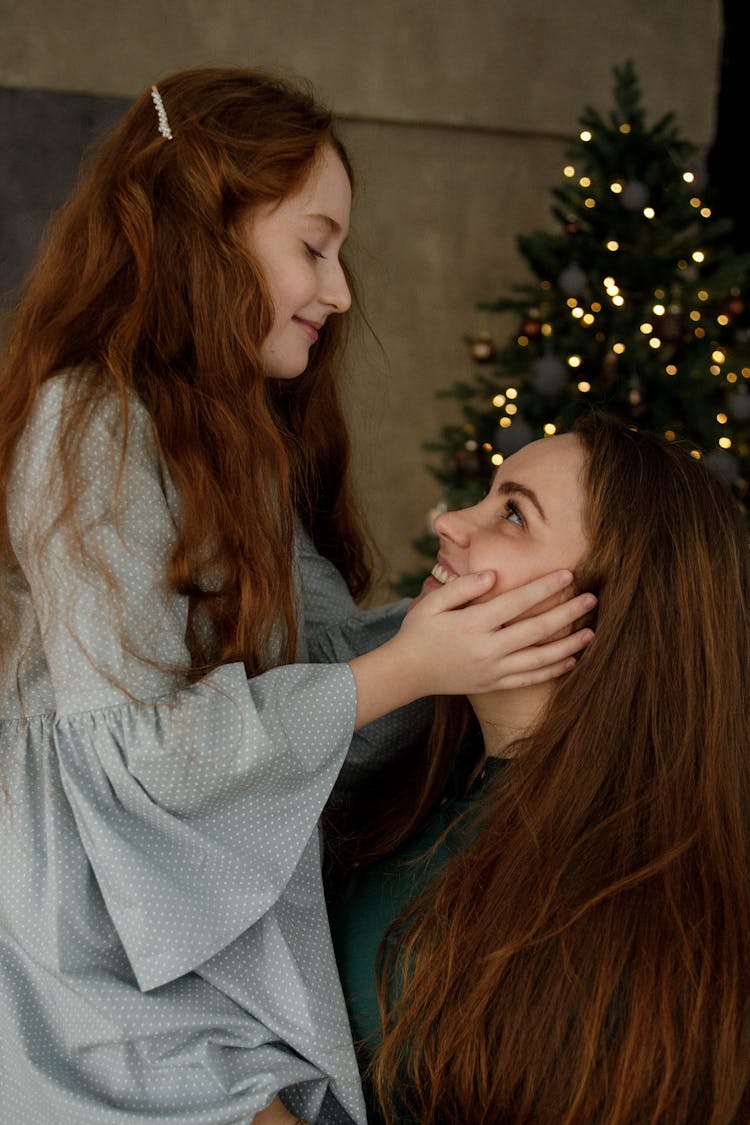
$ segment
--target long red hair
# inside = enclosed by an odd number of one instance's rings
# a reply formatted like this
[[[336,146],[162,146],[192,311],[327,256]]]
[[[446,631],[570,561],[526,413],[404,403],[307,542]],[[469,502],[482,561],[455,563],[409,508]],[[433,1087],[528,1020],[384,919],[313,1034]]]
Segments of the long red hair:
[[[237,217],[249,208],[283,198],[303,183],[323,145],[333,145],[351,178],[351,167],[328,112],[303,89],[251,70],[227,68],[183,71],[158,83],[175,139],[161,138],[150,93],[145,91],[98,150],[74,194],[50,229],[43,253],[14,314],[0,374],[0,552],[12,566],[5,510],[15,450],[44,382],[61,370],[75,373],[74,402],[61,432],[59,462],[68,493],[61,520],[75,514],[76,453],[91,410],[101,395],[118,394],[127,430],[128,402],[134,392],[152,417],[160,452],[181,497],[182,517],[169,576],[173,588],[191,599],[190,640],[194,672],[229,660],[243,660],[250,675],[266,666],[272,638],[285,635],[283,659],[293,659],[296,637],[292,551],[295,512],[320,548],[340,569],[357,597],[370,581],[366,549],[350,491],[348,438],[335,376],[345,327],[333,316],[311,351],[308,369],[296,380],[278,381],[264,377],[258,349],[272,325],[273,311],[261,272],[235,233]],[[216,643],[208,653],[198,641],[196,613],[208,616]],[[205,589],[202,574],[221,575],[219,588]]]
[[[400,1113],[425,1125],[460,1122],[464,1125],[631,1125],[642,1123],[721,1125],[750,1119],[750,596],[750,563],[746,530],[731,498],[700,462],[665,441],[594,414],[577,429],[587,452],[585,508],[591,549],[577,584],[599,594],[595,642],[556,691],[546,714],[489,793],[472,842],[398,918],[381,947],[382,1042],[375,1054],[371,1077],[390,1122]],[[432,743],[432,792],[421,798],[421,811],[436,800],[456,743],[445,736]],[[401,834],[414,825],[415,792],[397,795]],[[386,851],[396,840],[392,820],[383,827]]]

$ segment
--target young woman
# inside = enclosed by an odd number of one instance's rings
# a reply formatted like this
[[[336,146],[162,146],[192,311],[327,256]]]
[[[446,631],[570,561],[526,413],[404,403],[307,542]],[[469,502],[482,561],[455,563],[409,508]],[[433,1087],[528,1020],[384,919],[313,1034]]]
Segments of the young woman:
[[[401,776],[378,806],[372,786],[361,816],[371,813],[370,827],[349,843],[353,867],[333,916],[334,945],[370,1089],[371,1120],[472,1125],[636,1125],[725,1125],[750,1119],[750,650],[749,646],[750,566],[746,529],[728,492],[686,450],[607,418],[591,415],[573,433],[531,444],[504,462],[481,504],[439,518],[440,552],[424,602],[476,567],[493,567],[501,590],[542,574],[552,558],[574,570],[577,583],[597,592],[596,641],[569,676],[555,683],[470,697],[471,710],[445,715],[409,785]]]
[[[163,1121],[200,1125],[279,1121],[364,1122],[364,1108],[323,906],[317,822],[356,728],[426,694],[484,688],[558,674],[590,633],[535,647],[581,615],[580,599],[502,631],[499,627],[571,580],[558,572],[490,606],[463,605],[492,586],[493,574],[468,576],[441,600],[418,606],[399,632],[405,604],[365,614],[351,600],[365,590],[369,571],[348,485],[348,443],[336,383],[342,317],[352,301],[341,251],[349,226],[352,172],[329,115],[305,93],[251,71],[203,70],[176,74],[142,96],[103,145],[57,223],[15,316],[0,374],[0,783],[0,1121],[70,1124]],[[464,621],[463,640],[434,667],[456,617]]]

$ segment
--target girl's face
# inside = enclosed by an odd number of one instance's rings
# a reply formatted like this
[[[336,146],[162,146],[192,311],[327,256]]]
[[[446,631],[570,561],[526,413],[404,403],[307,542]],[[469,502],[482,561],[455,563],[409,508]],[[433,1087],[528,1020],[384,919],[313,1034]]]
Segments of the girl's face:
[[[265,374],[270,378],[291,379],[303,373],[308,363],[309,351],[330,314],[345,312],[351,305],[351,296],[338,255],[348,234],[351,204],[351,186],[343,164],[332,147],[327,145],[322,148],[309,177],[296,192],[275,203],[263,205],[244,217],[239,226],[240,238],[260,265],[274,308],[274,323],[260,350]]]
[[[458,576],[482,570],[493,570],[497,576],[496,584],[483,601],[558,569],[576,570],[586,554],[587,546],[583,518],[584,496],[582,478],[585,460],[584,447],[575,435],[569,434],[540,440],[526,446],[505,461],[495,474],[488,495],[474,507],[441,514],[433,523],[440,540],[438,560],[424,590],[436,588]],[[547,603],[534,609],[535,614],[547,608]]]

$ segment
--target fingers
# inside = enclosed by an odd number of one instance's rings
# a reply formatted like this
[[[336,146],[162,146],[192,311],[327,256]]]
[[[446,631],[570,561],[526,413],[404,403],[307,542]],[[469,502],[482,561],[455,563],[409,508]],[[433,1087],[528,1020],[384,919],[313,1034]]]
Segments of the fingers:
[[[558,634],[566,634],[573,623],[590,612],[596,604],[597,598],[588,592],[572,598],[537,615],[514,621],[502,629],[510,650],[524,649],[528,646],[537,646],[554,638]],[[561,640],[569,640],[572,638],[563,636]]]
[[[573,575],[570,570],[561,570],[549,574],[491,598],[482,607],[481,611],[486,621],[498,629],[517,618],[527,616],[530,611],[553,598],[559,598],[561,593],[567,590],[573,582]],[[449,587],[457,585],[459,580],[454,580]]]

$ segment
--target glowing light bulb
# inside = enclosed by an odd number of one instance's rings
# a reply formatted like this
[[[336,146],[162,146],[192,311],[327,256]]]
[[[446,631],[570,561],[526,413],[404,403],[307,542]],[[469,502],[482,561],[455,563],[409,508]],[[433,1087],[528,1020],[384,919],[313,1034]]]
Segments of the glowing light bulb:
[[[697,209],[701,206],[701,202],[700,198],[696,197],[692,197],[690,200],[690,205]]]
[[[723,449],[730,449],[732,445],[732,440],[728,437],[724,436],[719,439],[718,445]]]
[[[726,356],[724,352],[720,349],[715,349],[712,353],[712,360],[717,363],[722,363],[726,361]]]
[[[649,341],[649,346],[654,350],[658,349],[661,345],[661,340],[657,337],[652,337]]]
[[[551,423],[547,423],[543,426],[545,435],[550,436],[554,435],[556,432],[556,428],[555,424]]]
[[[597,313],[601,311],[602,306],[598,301],[594,301],[591,305],[591,312]]]
[[[583,130],[579,135],[581,141],[586,142],[590,141],[592,138],[592,133],[588,130]]]
[[[605,288],[607,288],[615,285],[615,280],[612,276],[608,276],[603,279],[603,284]]]
[[[548,337],[553,334],[553,329],[551,323],[543,323],[541,327],[541,332],[544,337]]]
[[[626,345],[621,342],[617,342],[612,345],[612,349],[615,354],[620,355],[624,354],[626,350]]]
[[[516,399],[518,395],[518,390],[514,387],[508,387],[506,390],[506,394],[508,399]]]
[[[729,322],[729,318],[724,314],[719,314],[716,319],[718,324],[722,326],[726,326]]]
[[[506,399],[504,395],[499,393],[494,396],[492,401],[494,406],[499,408],[505,405]]]
[[[619,294],[612,297],[612,303],[620,308],[624,303],[624,298]]]
[[[585,325],[590,325],[595,322],[595,318],[592,313],[588,313],[583,316],[582,321]]]
[[[576,355],[569,356],[567,361],[569,366],[576,368],[580,366],[582,361],[580,356]]]
[[[584,310],[579,305],[571,310],[571,314],[574,318],[579,319],[584,316]]]
[[[699,451],[697,450],[691,450],[690,453],[691,457],[698,460],[701,459],[701,455]]]
[[[728,419],[725,413],[719,412],[716,416],[716,420],[721,424],[726,424]]]
[[[575,167],[571,165],[566,165],[563,169],[563,174],[568,178],[572,178],[575,174]]]
[[[619,127],[619,132],[627,136],[631,131],[631,125],[628,123],[622,123]]]
[[[667,440],[671,442],[675,440],[676,436],[675,432],[671,430],[666,430],[664,435]]]
[[[717,376],[721,374],[721,368],[716,364],[712,364],[709,368],[710,373],[714,376]]]
[[[729,372],[726,377],[728,383],[737,383],[737,375],[733,372]]]
[[[507,414],[511,416],[516,415],[518,408],[516,404],[511,402],[506,405],[505,409]]]
[[[585,393],[589,392],[591,390],[591,386],[589,382],[585,381],[582,381],[577,384],[577,388],[580,392]]]
[[[528,337],[524,335],[520,335],[517,339],[518,346],[524,347],[528,346],[529,342]]]
[[[676,365],[672,364],[668,364],[665,369],[666,373],[671,376],[677,375],[677,369]]]
[[[619,242],[614,239],[610,239],[606,244],[607,249],[613,252],[619,250]]]
[[[712,213],[711,208],[707,206],[701,208],[700,215],[704,218],[710,218]]]
[[[697,296],[699,300],[703,301],[707,301],[709,297],[709,293],[704,289],[702,289],[697,292]]]
[[[591,209],[596,206],[596,200],[592,197],[588,197],[584,200],[584,204],[586,208]]]
[[[504,429],[505,429],[511,426],[511,420],[508,416],[503,416],[499,421],[499,426]]]
[[[585,176],[580,177],[578,182],[581,187],[586,188],[590,187],[591,183],[591,177]]]
[[[640,325],[640,330],[642,334],[647,334],[652,333],[653,327],[650,323],[646,322]]]
[[[690,171],[685,171],[682,177],[685,182],[689,184],[693,183],[695,179],[694,173]]]
[[[660,304],[655,304],[652,310],[655,316],[663,316],[666,310],[664,305]]]
[[[705,259],[705,253],[701,250],[696,250],[691,255],[693,260],[697,263],[702,263]]]
[[[494,466],[498,467],[503,464],[504,459],[502,454],[498,453],[494,453],[491,458],[491,462]]]
[[[643,216],[650,220],[655,218],[655,212],[654,208],[650,206],[643,207]]]
[[[618,194],[622,193],[623,189],[623,185],[620,181],[615,181],[610,184],[610,189],[614,194]]]
[[[690,321],[696,322],[701,319],[701,313],[697,310],[692,310],[689,315]]]

